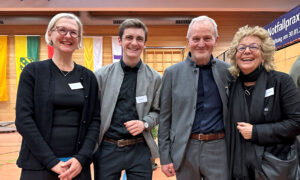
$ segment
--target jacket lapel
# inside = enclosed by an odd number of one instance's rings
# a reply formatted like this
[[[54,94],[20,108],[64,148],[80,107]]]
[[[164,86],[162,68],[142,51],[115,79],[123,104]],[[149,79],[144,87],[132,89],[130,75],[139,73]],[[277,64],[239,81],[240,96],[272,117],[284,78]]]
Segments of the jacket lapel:
[[[148,90],[144,88],[147,88],[149,85],[149,81],[145,79],[146,77],[145,70],[144,72],[145,64],[142,62],[137,74],[137,78],[136,93],[136,97],[141,96],[147,96],[147,91]],[[139,119],[143,119],[143,107],[145,107],[141,104],[136,103],[136,108],[138,115]],[[149,101],[148,97],[147,97],[147,101]]]
[[[264,71],[263,71],[257,80],[255,86],[252,97],[252,99],[250,107],[250,115],[252,122],[263,122],[262,119],[263,118],[264,118],[263,114],[264,106],[265,94],[266,90],[267,78],[267,73]]]
[[[227,115],[227,108],[228,98],[226,92],[228,89],[228,84],[222,80],[221,76],[219,72],[218,65],[216,60],[212,60],[213,62],[212,69],[213,77],[218,88],[219,93],[223,104],[223,120]],[[222,75],[223,77],[226,75]],[[223,78],[226,79],[226,78],[227,77]],[[225,125],[225,120],[224,123]]]
[[[106,132],[110,126],[112,117],[118,97],[123,80],[124,76],[124,73],[122,68],[120,62],[117,62],[115,65],[116,70],[113,70],[109,77],[108,77],[105,88],[105,89],[102,90],[105,92],[102,97],[103,97],[103,102],[108,102],[106,103],[102,103],[102,107],[101,113],[103,113],[107,114],[107,119],[104,119],[101,124],[103,123],[104,129],[103,127],[104,131],[102,132]]]

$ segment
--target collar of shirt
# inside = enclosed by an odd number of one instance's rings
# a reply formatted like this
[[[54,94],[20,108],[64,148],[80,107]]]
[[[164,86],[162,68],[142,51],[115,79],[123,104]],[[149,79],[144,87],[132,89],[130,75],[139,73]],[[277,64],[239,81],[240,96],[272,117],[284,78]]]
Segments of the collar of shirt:
[[[215,63],[215,61],[213,55],[210,56],[210,58],[209,62],[205,65],[200,66],[195,63],[191,58],[192,57],[191,52],[189,52],[188,57],[190,63],[193,67],[198,68],[209,68],[210,69],[213,63],[214,65]]]
[[[208,69],[210,69],[212,65],[213,58],[212,54],[209,61],[206,65],[198,66],[200,65],[196,65],[197,68]]]
[[[125,64],[122,58],[121,57],[120,64],[121,62],[121,66],[124,72],[131,72],[129,71],[137,72],[141,65],[142,62],[141,59],[135,67],[130,67]]]

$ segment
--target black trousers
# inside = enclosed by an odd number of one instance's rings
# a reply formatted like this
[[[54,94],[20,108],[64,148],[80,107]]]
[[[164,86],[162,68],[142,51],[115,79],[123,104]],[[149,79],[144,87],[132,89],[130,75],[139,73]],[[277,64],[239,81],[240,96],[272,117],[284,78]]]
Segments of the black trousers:
[[[59,180],[58,175],[52,171],[47,169],[43,170],[30,170],[22,169],[20,180]],[[83,167],[83,168],[80,174],[79,174],[72,180],[91,180],[91,176],[90,167]]]
[[[147,145],[143,142],[128,146],[123,147],[119,147],[115,144],[112,144],[108,142],[103,141],[101,145],[98,149],[94,155],[94,174],[95,180],[120,180],[122,170],[126,170],[126,176],[128,180],[152,180],[152,167],[150,158],[151,154],[149,149]]]

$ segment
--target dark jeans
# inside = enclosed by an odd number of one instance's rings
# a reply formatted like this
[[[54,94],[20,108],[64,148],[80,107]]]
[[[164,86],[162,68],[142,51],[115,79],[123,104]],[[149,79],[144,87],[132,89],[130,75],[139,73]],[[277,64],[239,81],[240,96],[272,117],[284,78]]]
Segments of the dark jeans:
[[[150,151],[147,145],[143,142],[128,146],[123,147],[119,147],[115,144],[112,144],[108,142],[103,141],[101,145],[98,149],[94,155],[94,170],[95,180],[120,180],[122,170],[126,170],[126,175],[128,180],[152,180],[152,168],[150,159],[151,155]]]

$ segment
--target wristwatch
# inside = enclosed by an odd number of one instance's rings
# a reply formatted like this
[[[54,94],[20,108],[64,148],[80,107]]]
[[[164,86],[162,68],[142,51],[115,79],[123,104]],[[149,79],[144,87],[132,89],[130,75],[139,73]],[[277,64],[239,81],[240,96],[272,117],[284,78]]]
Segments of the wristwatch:
[[[144,120],[144,125],[145,129],[148,129],[149,128],[149,124],[145,121]]]

